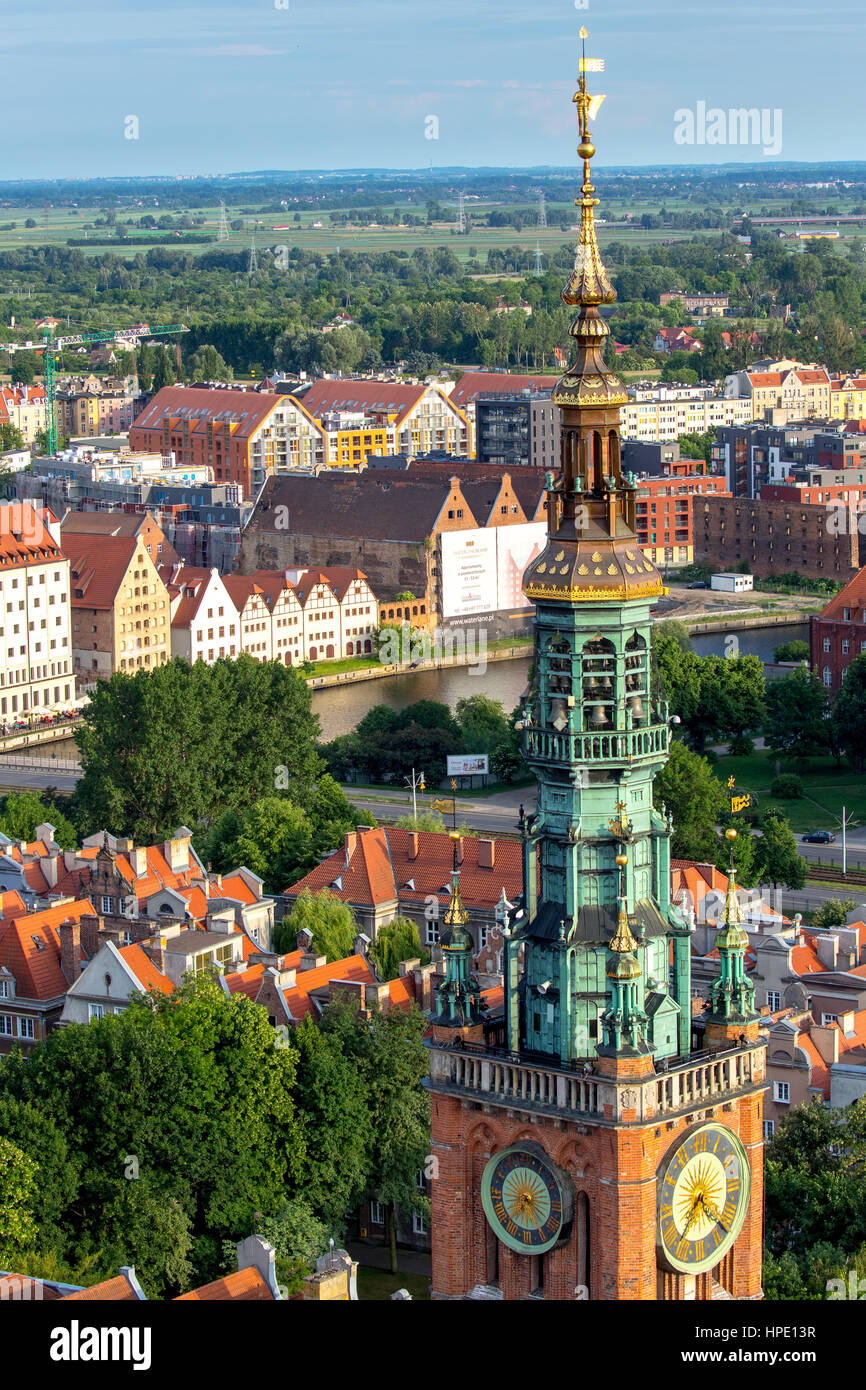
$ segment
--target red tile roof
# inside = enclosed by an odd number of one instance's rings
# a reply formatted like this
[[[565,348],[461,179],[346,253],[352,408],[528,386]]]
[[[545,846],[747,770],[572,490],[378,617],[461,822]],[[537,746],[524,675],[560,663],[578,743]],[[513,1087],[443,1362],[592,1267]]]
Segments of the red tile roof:
[[[273,1293],[258,1269],[250,1266],[178,1297],[175,1301],[275,1301]]]
[[[348,848],[341,848],[285,891],[297,895],[306,888],[315,893],[325,887],[344,902],[387,906],[400,898],[423,903],[430,894],[448,900],[453,846],[445,832],[418,832],[418,853],[414,860],[409,858],[410,832],[405,829],[381,827],[374,830],[351,833],[347,836]],[[494,840],[494,868],[479,867],[480,838],[464,837],[460,882],[461,895],[468,908],[493,910],[504,888],[509,899],[522,891],[522,870],[521,847],[517,840]]]
[[[399,424],[424,395],[428,388],[423,384],[415,385],[377,381],[335,380],[320,379],[311,388],[296,397],[314,418],[319,419],[324,414],[336,411],[364,411],[369,414],[394,416]]]
[[[64,1301],[82,1300],[93,1301],[139,1301],[136,1294],[129,1281],[125,1275],[119,1275],[106,1281],[64,1296]]]
[[[16,997],[45,1001],[66,994],[68,984],[61,968],[60,939],[56,928],[67,920],[78,921],[84,915],[96,915],[92,902],[86,899],[73,902],[68,901],[42,911],[25,915],[0,923],[0,965],[6,966],[16,980]]]
[[[114,607],[118,592],[137,552],[139,542],[134,538],[70,532],[63,535],[63,551],[71,563],[70,588],[71,608],[101,609],[110,610]]]
[[[63,559],[62,554],[46,525],[39,508],[29,501],[11,503],[3,502],[0,506],[0,567],[40,564]]]
[[[366,960],[358,954],[345,959],[308,970],[298,971],[295,986],[283,991],[288,1012],[293,1022],[299,1022],[308,1015],[316,1016],[316,1007],[311,995],[312,991],[324,988],[333,980],[362,982],[366,984],[374,984],[375,980]]]
[[[546,377],[535,377],[527,375],[478,371],[465,373],[457,382],[449,398],[462,409],[476,400],[479,394],[486,392],[517,394],[526,389],[536,393],[553,389],[559,378],[554,376]]]
[[[144,990],[157,989],[164,993],[171,993],[174,988],[173,982],[165,975],[161,973],[139,943],[123,947],[119,948],[119,953]]]
[[[212,424],[214,431],[235,439],[249,438],[284,398],[274,394],[250,391],[179,387],[163,387],[133,424],[133,429],[162,430],[164,420],[170,421],[172,429],[185,427],[188,421],[190,436],[207,438],[208,424]]]

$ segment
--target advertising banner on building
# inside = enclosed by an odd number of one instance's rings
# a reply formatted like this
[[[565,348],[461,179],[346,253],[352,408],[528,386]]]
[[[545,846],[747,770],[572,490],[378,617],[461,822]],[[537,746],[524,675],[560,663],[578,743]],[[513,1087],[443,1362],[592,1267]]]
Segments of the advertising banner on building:
[[[446,622],[451,618],[491,613],[497,609],[496,528],[446,532],[441,535],[442,573],[442,613]]]
[[[546,522],[497,527],[497,610],[502,611],[531,606],[522,589],[523,574],[530,562],[542,552],[546,538]]]

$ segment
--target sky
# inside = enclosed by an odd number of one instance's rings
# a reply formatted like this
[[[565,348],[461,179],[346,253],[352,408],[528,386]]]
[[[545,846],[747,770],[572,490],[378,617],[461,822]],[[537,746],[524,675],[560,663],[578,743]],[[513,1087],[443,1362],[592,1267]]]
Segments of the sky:
[[[250,170],[570,165],[575,162],[575,92],[581,24],[590,30],[587,53],[605,59],[606,71],[589,80],[608,97],[594,128],[600,166],[864,159],[862,60],[866,27],[864,0],[757,4],[754,0],[669,0],[656,6],[624,0],[465,0],[23,0],[0,0],[0,62],[3,120],[0,179],[231,173]],[[774,131],[767,144],[677,144],[675,113],[697,112],[702,101],[706,109],[759,108]]]

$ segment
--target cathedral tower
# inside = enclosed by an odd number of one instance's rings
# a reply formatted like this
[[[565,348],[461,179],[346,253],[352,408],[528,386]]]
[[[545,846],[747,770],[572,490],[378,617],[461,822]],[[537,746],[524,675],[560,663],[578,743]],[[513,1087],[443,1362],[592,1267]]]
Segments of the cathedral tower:
[[[672,721],[652,664],[652,602],[665,592],[659,573],[639,548],[634,532],[635,482],[622,472],[619,421],[627,390],[602,356],[609,330],[600,310],[617,298],[597,246],[590,162],[595,152],[589,128],[604,98],[587,93],[586,74],[597,66],[582,58],[577,104],[583,177],[576,265],[561,297],[578,311],[571,328],[577,353],[553,395],[562,417],[560,470],[547,479],[547,546],[525,571],[524,590],[536,611],[534,659],[521,719],[523,753],[539,784],[535,814],[521,819],[525,884],[504,926],[505,1046],[495,1046],[481,1015],[458,931],[449,935],[449,971],[429,1040],[434,1155],[433,1214],[433,1297],[635,1300],[760,1297],[764,1061],[732,890],[718,944],[723,970],[707,1015],[705,1051],[692,1051],[690,925],[670,903],[670,824],[653,805],[653,779],[667,761]]]

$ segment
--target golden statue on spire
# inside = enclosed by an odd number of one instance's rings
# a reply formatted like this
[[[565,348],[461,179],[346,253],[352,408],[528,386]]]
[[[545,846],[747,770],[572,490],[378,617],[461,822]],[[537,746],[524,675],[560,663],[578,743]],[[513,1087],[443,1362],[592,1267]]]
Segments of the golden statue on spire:
[[[573,98],[578,107],[580,142],[577,152],[584,165],[584,176],[580,199],[575,199],[575,206],[581,208],[581,225],[574,269],[561,297],[567,304],[584,306],[614,303],[616,292],[609,279],[601,257],[596,238],[594,218],[594,209],[599,203],[591,180],[590,161],[595,152],[589,128],[590,119],[594,120],[605,98],[605,94],[589,95],[586,86],[586,71],[604,71],[604,59],[586,59],[585,50],[586,28],[581,28],[580,35],[583,42],[580,63],[579,87]]]

